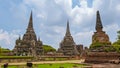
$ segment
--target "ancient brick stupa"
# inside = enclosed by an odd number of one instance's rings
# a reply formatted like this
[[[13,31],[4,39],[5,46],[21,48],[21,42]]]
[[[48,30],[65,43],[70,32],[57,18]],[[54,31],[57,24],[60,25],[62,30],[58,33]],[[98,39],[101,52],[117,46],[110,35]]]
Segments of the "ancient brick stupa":
[[[105,32],[104,30],[103,32],[103,27],[102,22],[100,16],[99,11],[97,11],[96,18],[96,28],[95,26],[96,32],[94,32],[94,35],[92,37],[92,43],[90,47],[90,49],[96,51],[94,50],[99,51],[104,51],[104,47],[109,47],[111,44],[110,40],[109,42],[109,37],[108,36]]]
[[[76,48],[76,45],[74,41],[72,36],[71,35],[69,27],[69,21],[67,21],[67,24],[66,33],[64,37],[64,38],[60,44],[60,49],[59,47],[58,52],[60,52],[64,54],[65,55],[69,55],[67,56],[74,55],[78,55],[79,53]]]
[[[96,24],[96,32],[94,32],[94,35],[92,37],[92,43],[87,54],[85,61],[87,63],[107,63],[111,60],[117,60],[119,58],[120,54],[114,51],[107,51],[108,49],[112,47],[111,42],[110,43],[109,38],[107,34],[102,30],[103,28],[102,23],[100,17],[99,11],[97,11]]]
[[[15,48],[13,50],[14,54],[18,56],[41,56],[39,55],[43,54],[42,41],[40,41],[39,37],[38,40],[34,31],[33,25],[32,12],[31,13],[30,17],[29,22],[26,33],[24,34],[22,39],[19,37],[16,41]]]

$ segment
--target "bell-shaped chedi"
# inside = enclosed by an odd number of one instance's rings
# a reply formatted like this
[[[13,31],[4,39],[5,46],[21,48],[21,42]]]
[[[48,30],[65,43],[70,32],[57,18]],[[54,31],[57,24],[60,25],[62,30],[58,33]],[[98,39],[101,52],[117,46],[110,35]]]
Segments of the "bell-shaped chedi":
[[[96,32],[94,32],[94,35],[92,37],[92,43],[90,47],[91,49],[99,47],[103,46],[101,47],[103,47],[111,45],[111,42],[109,41],[109,37],[105,32],[104,30],[103,32],[103,27],[102,22],[100,16],[99,11],[97,11],[96,18],[96,28],[95,26]]]
[[[72,36],[71,35],[69,27],[69,21],[67,21],[67,24],[66,33],[63,40],[62,40],[60,44],[60,49],[59,47],[58,52],[60,52],[64,54],[65,55],[78,55],[79,53],[76,48],[76,45],[74,41]]]

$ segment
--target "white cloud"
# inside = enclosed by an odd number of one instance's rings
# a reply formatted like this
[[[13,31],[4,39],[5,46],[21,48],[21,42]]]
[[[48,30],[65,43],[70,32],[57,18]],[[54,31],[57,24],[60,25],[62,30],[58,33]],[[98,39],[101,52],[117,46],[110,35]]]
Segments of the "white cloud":
[[[91,42],[92,39],[93,31],[86,31],[82,32],[79,32],[75,34],[74,33],[75,42],[78,44],[83,44],[85,46],[89,46],[90,45],[92,41]]]
[[[106,25],[107,24],[110,26],[106,28],[105,28],[108,33],[109,29],[111,29],[111,27],[115,27],[116,26],[111,26],[111,23],[114,22],[114,18],[112,19],[108,17],[106,18],[107,15],[112,14],[109,12],[116,12],[114,11],[110,11],[114,9],[112,7],[116,6],[118,4],[114,4],[110,3],[114,1],[110,0],[103,0],[105,1],[97,0],[93,0],[92,7],[89,7],[88,4],[87,0],[80,0],[80,7],[76,6],[77,7],[72,8],[72,0],[54,0],[50,1],[44,0],[45,1],[35,0],[26,0],[25,3],[26,5],[31,6],[36,10],[33,11],[36,11],[36,16],[37,14],[39,18],[40,16],[40,21],[42,18],[42,21],[41,21],[44,26],[39,29],[43,28],[42,35],[46,39],[42,40],[44,43],[44,40],[47,44],[47,40],[53,39],[54,40],[51,40],[50,44],[55,44],[51,46],[58,47],[56,46],[63,38],[65,33],[66,27],[66,23],[65,25],[67,19],[69,19],[72,27],[71,28],[71,34],[72,32],[76,32],[72,34],[74,35],[75,42],[82,44],[86,44],[84,45],[89,46],[90,43],[91,45],[91,40],[93,32],[94,28],[96,17],[96,10],[100,10],[102,14],[101,15],[103,23],[104,24]],[[111,20],[110,23],[107,23],[107,20]],[[56,38],[56,40],[55,40],[52,38]],[[76,28],[74,29],[72,29],[72,28]],[[118,11],[118,6],[117,9]],[[116,32],[115,30],[114,33]],[[112,36],[114,35],[109,35]],[[104,13],[103,11],[104,9]],[[62,24],[64,25],[61,25]],[[86,29],[88,30],[85,30]],[[48,37],[45,37],[46,36]]]
[[[115,42],[117,37],[117,31],[120,30],[120,28],[118,24],[116,23],[112,23],[112,24],[105,26],[104,29],[107,33],[109,36],[111,42]]]
[[[65,28],[63,27],[58,26],[54,26],[53,29],[54,32],[60,34],[60,35],[64,35],[65,33]]]
[[[46,19],[45,15],[41,14],[38,14],[37,17],[39,18]]]
[[[87,0],[80,0],[80,4],[82,8],[87,8]]]
[[[61,8],[62,6],[62,8],[65,12],[66,13],[69,15],[71,10],[72,10],[72,0],[55,0],[56,4],[60,6]]]
[[[71,32],[74,37],[76,43],[81,44],[85,44],[83,45],[89,46],[90,43],[91,45],[91,41],[92,35],[95,29],[96,15],[96,10],[100,10],[101,17],[103,24],[105,27],[104,29],[110,37],[111,41],[113,41],[115,40],[116,32],[119,28],[118,29],[119,25],[118,24],[120,20],[119,19],[120,15],[119,10],[120,12],[119,6],[120,8],[120,1],[118,0],[93,0],[92,5],[90,8],[88,5],[88,1],[86,0],[81,0],[79,1],[80,6],[81,7],[77,6],[73,8],[72,7],[72,0],[23,0],[22,4],[16,5],[13,4],[11,11],[12,11],[14,16],[18,16],[15,18],[23,18],[27,21],[25,21],[27,24],[28,19],[26,19],[26,15],[28,17],[27,11],[32,10],[33,10],[33,16],[35,27],[34,25],[37,35],[40,35],[42,41],[46,44],[52,45],[53,47],[58,48],[59,44],[63,38],[65,33],[66,27],[66,23],[67,19],[69,19]],[[0,35],[0,39],[4,39],[8,44],[14,44],[10,42],[14,42],[15,42],[15,38],[16,32],[10,32],[12,33],[3,30]],[[13,35],[14,39],[13,41],[11,39]],[[16,10],[16,12],[14,15],[14,10]],[[6,36],[7,37],[2,37],[2,36]],[[112,23],[115,22],[116,24]],[[25,28],[24,30],[21,31],[25,31]],[[24,22],[23,25],[25,25]]]
[[[17,33],[20,31],[16,30],[13,30],[13,31],[9,33],[10,32],[5,31],[2,29],[0,29],[0,46],[3,46],[1,47],[12,49],[15,45],[15,39],[19,37],[18,36]]]
[[[101,6],[103,2],[104,1],[98,0],[94,0],[93,2],[93,6],[92,7],[98,10],[98,8],[101,8]]]
[[[117,5],[116,8],[116,10],[120,12],[120,5]]]
[[[7,35],[9,35],[5,30],[4,32],[1,28],[0,33],[0,39],[1,41],[4,40],[6,41],[6,44],[10,44],[9,36]]]
[[[116,23],[112,23],[112,24],[105,26],[104,29],[106,31],[118,31],[120,29],[118,24]]]
[[[90,21],[93,17],[93,16],[95,13],[94,14],[95,10],[94,8],[89,8],[87,2],[87,0],[80,0],[80,5],[81,7],[76,6],[76,7],[72,9],[70,16],[71,20],[74,25],[81,25],[81,26],[85,24],[92,23]],[[83,22],[84,22],[84,23],[83,24]]]

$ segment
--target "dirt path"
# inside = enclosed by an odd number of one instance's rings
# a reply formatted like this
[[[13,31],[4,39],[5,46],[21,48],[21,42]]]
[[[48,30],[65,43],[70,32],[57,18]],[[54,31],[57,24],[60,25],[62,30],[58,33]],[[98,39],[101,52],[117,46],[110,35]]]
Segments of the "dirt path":
[[[38,64],[51,63],[80,63],[84,61],[83,59],[81,60],[73,60],[61,61],[45,61],[35,62],[31,62],[34,64]],[[19,63],[9,63],[9,65],[26,65],[26,62],[19,62],[21,63],[17,62]],[[5,63],[1,63],[0,66],[2,64],[3,65]]]
[[[1,62],[0,64],[0,68],[1,68]]]

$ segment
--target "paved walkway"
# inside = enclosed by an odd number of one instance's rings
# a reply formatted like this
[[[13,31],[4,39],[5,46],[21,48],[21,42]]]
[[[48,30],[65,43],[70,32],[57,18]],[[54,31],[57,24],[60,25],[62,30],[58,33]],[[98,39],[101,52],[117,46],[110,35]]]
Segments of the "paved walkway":
[[[0,68],[1,68],[1,62],[0,64]]]
[[[80,60],[74,60],[60,61],[46,61],[34,62],[31,63],[35,64],[39,64],[50,63],[81,63],[85,61],[82,59]],[[106,63],[104,64],[89,64],[93,67],[91,68],[120,68],[120,64],[114,64]],[[26,62],[20,62],[22,63],[17,62],[19,63],[9,63],[9,65],[26,65]],[[2,65],[5,63],[0,63],[0,67],[1,68],[1,64]]]
[[[51,63],[81,63],[85,61],[82,59],[80,60],[73,60],[61,61],[45,61],[35,62],[31,62],[34,64],[38,64]],[[26,65],[26,62],[20,62],[22,63],[17,62],[19,63],[9,63],[9,65]],[[0,63],[3,65],[5,63]]]
[[[92,64],[92,68],[120,68],[120,64],[114,64],[107,63],[103,64]]]

